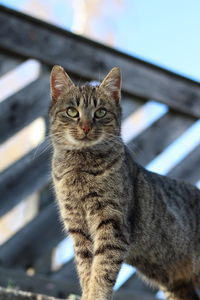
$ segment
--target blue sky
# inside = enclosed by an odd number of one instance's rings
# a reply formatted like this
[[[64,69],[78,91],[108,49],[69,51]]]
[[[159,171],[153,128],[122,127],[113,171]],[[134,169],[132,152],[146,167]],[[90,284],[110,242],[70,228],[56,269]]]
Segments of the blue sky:
[[[119,44],[123,37],[122,49],[136,55],[178,72],[197,79],[200,80],[200,60],[199,56],[200,50],[200,37],[199,33],[200,29],[200,0],[169,0],[165,1],[157,0],[142,0],[133,1],[129,0],[129,10],[128,8],[126,18],[122,24],[119,33]],[[127,28],[133,28],[133,31],[129,29]]]
[[[200,37],[199,33],[200,29],[200,1],[198,0],[140,0],[125,0],[120,2],[124,3],[116,9],[113,5],[114,0],[105,1],[103,9],[102,19],[97,22],[93,22],[96,33],[96,39],[103,32],[109,31],[110,27],[115,34],[115,47],[124,51],[130,54],[164,67],[194,79],[200,81]],[[68,0],[57,0],[54,6],[55,13],[58,17],[60,24],[70,30],[72,19],[72,10]],[[24,4],[29,0],[2,0],[0,2],[16,8],[23,9]],[[53,0],[41,0],[46,6],[54,2]]]

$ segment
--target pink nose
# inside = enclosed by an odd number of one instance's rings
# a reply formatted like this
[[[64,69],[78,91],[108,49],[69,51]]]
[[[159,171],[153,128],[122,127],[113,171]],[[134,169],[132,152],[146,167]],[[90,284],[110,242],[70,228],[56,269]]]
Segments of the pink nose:
[[[81,127],[84,132],[87,133],[91,130],[91,123],[88,121],[84,121],[83,123],[82,121]]]

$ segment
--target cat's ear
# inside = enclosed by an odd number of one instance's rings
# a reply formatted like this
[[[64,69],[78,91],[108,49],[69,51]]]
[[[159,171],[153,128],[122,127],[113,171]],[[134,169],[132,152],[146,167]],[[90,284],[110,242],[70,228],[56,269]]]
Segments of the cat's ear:
[[[50,82],[51,94],[52,100],[56,101],[63,92],[73,86],[74,86],[74,84],[70,78],[61,66],[55,65],[52,70],[51,73],[50,78]]]
[[[119,102],[121,97],[121,73],[119,68],[118,67],[114,67],[108,74],[104,79],[100,86],[100,88],[101,88],[105,89],[108,94],[117,102]]]

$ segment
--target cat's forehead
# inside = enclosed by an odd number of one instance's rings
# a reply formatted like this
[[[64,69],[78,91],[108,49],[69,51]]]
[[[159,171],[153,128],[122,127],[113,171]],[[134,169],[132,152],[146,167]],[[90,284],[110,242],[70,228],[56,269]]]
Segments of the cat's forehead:
[[[107,101],[106,100],[106,94],[98,87],[100,86],[93,86],[88,84],[88,85],[77,86],[72,90],[71,91],[69,98],[72,96],[74,104],[80,106],[85,106],[92,105],[94,106],[105,105]]]
[[[78,86],[77,89],[80,94],[81,95],[90,96],[94,95],[98,93],[99,86],[93,86],[89,84],[87,85]]]

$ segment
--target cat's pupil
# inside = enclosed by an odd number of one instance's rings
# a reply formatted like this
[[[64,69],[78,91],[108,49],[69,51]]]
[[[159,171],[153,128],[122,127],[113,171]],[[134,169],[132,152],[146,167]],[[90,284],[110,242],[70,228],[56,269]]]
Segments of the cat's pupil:
[[[78,110],[72,107],[69,107],[67,110],[67,115],[73,118],[75,118],[79,116],[79,112],[77,111]]]

